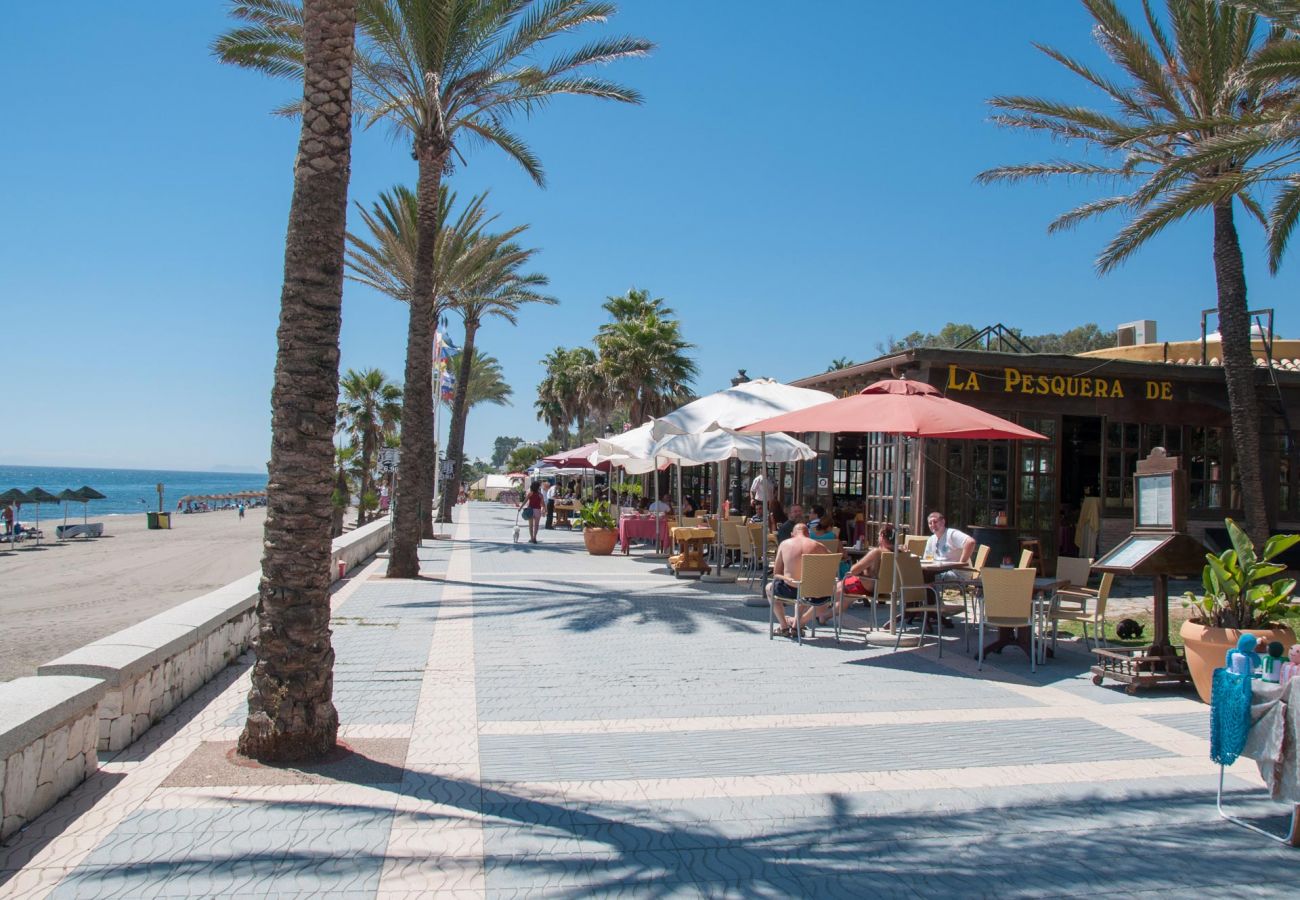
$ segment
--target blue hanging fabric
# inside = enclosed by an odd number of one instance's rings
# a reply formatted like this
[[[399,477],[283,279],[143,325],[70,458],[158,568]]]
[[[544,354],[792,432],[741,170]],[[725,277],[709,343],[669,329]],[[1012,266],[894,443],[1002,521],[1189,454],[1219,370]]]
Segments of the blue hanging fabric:
[[[1211,760],[1225,766],[1234,763],[1244,747],[1251,724],[1250,714],[1252,694],[1252,678],[1219,667],[1213,674],[1211,705]]]

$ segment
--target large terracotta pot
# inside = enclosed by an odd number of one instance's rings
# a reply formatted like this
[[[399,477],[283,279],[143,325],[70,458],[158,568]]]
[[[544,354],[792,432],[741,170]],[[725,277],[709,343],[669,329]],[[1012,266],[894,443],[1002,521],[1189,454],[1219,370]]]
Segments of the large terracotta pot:
[[[584,543],[589,554],[594,555],[611,555],[617,542],[617,529],[597,528],[586,527],[583,531]]]
[[[1269,629],[1251,629],[1243,630],[1208,627],[1187,621],[1181,626],[1180,634],[1183,638],[1186,658],[1192,679],[1201,698],[1206,703],[1210,703],[1213,671],[1224,665],[1227,651],[1236,646],[1239,639],[1245,633],[1253,634],[1258,638],[1260,651],[1264,650],[1271,641],[1281,642],[1288,650],[1296,641],[1296,634],[1288,627]]]

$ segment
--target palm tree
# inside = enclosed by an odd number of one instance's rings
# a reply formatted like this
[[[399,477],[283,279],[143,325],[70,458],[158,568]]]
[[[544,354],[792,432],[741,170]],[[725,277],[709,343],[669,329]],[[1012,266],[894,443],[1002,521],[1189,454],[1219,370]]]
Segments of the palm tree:
[[[666,306],[662,298],[651,298],[648,290],[632,288],[626,294],[619,296],[610,296],[602,306],[611,316],[614,322],[638,318],[646,314],[651,313],[664,317],[674,316],[674,310]]]
[[[1097,264],[1100,273],[1110,272],[1170,224],[1205,208],[1213,211],[1213,252],[1218,298],[1218,316],[1237,467],[1248,530],[1258,542],[1269,533],[1259,444],[1260,424],[1242,255],[1234,218],[1234,200],[1261,222],[1265,217],[1241,174],[1250,154],[1221,154],[1207,160],[1200,152],[1206,144],[1249,131],[1268,109],[1287,104],[1286,91],[1260,83],[1251,74],[1275,44],[1252,13],[1223,6],[1213,0],[1166,0],[1167,31],[1148,0],[1142,0],[1147,36],[1118,10],[1114,0],[1082,0],[1095,23],[1093,31],[1099,45],[1124,76],[1118,81],[1051,47],[1039,49],[1107,95],[1113,108],[1105,112],[1029,96],[1002,96],[991,99],[997,125],[1038,131],[1097,150],[1114,160],[1107,164],[1066,160],[1001,167],[979,174],[980,182],[1037,180],[1055,176],[1127,184],[1130,192],[1085,203],[1050,223],[1049,232],[1062,231],[1110,210],[1127,214],[1128,220],[1102,252]]]
[[[350,444],[336,448],[335,459],[336,472],[334,489],[331,496],[332,510],[332,536],[337,537],[344,533],[344,520],[346,511],[351,502],[352,490],[352,483],[347,470],[354,467],[357,453],[355,445]]]
[[[518,310],[527,303],[554,305],[556,300],[535,290],[547,285],[548,279],[539,273],[521,273],[520,268],[529,262],[537,250],[521,248],[518,244],[497,242],[476,278],[462,288],[462,292],[454,301],[453,306],[463,319],[465,332],[460,354],[460,367],[457,371],[447,445],[447,458],[451,464],[451,473],[442,489],[441,514],[442,521],[449,521],[462,479],[467,402],[476,335],[485,318],[494,316],[516,325]],[[520,227],[498,237],[514,237],[524,230]]]
[[[833,360],[827,368],[827,372],[837,371],[849,368],[855,365],[854,361],[846,357],[840,357]]]
[[[557,347],[541,361],[545,369],[545,374],[538,386],[538,396],[534,404],[538,419],[547,425],[550,439],[558,441],[564,437],[568,426],[568,408],[569,398],[573,390],[566,365],[569,351],[563,347]]]
[[[300,53],[284,74],[302,78],[301,124],[286,240],[284,276],[272,402],[272,451],[268,471],[268,503],[258,609],[259,626],[247,721],[238,741],[239,753],[267,762],[321,758],[335,747],[339,719],[332,701],[333,652],[330,637],[329,575],[334,448],[347,196],[350,168],[353,55],[356,11],[354,0],[304,0],[298,27]],[[235,15],[257,25],[236,6]]]
[[[466,391],[466,406],[467,412],[480,404],[489,403],[500,406],[510,405],[510,399],[513,394],[513,389],[504,379],[500,363],[495,357],[483,353],[475,347],[469,367],[470,372]],[[454,371],[461,372],[461,361],[464,351],[458,351],[449,358],[449,368]]]
[[[681,338],[680,323],[654,312],[645,312],[637,317],[617,320],[602,326],[595,340],[600,353],[600,371],[611,393],[627,409],[629,422],[641,422],[650,417],[663,415],[689,397],[691,383],[697,372],[696,364],[686,353],[695,346]]]
[[[400,185],[381,195],[368,211],[358,203],[358,211],[370,234],[367,240],[349,232],[348,265],[353,274],[348,277],[409,305],[414,294],[419,212],[416,194]],[[485,259],[510,235],[488,236],[483,230],[494,218],[485,213],[486,194],[477,195],[453,217],[458,197],[444,185],[440,187],[434,245],[434,299],[432,313],[435,323],[452,296],[482,269]],[[421,478],[413,484],[400,480],[403,495],[411,499],[407,505],[415,506],[426,537],[433,537],[432,480],[432,443],[415,442],[418,450],[429,450],[429,460],[413,469]],[[428,426],[432,432],[432,406]]]
[[[401,388],[389,382],[383,371],[371,368],[360,373],[350,368],[340,381],[341,399],[339,405],[340,427],[347,432],[360,451],[358,461],[361,474],[359,492],[363,502],[358,506],[357,527],[365,523],[365,499],[373,490],[373,472],[377,450],[383,445],[385,435],[395,432],[401,409]]]
[[[420,485],[430,463],[432,440],[431,348],[435,318],[434,248],[441,181],[468,142],[483,142],[505,151],[541,186],[544,182],[540,161],[508,124],[514,117],[531,115],[559,95],[583,95],[631,103],[641,102],[637,92],[584,72],[593,66],[647,53],[653,45],[631,36],[600,39],[556,52],[547,62],[537,62],[545,44],[610,18],[616,5],[602,0],[358,0],[358,50],[356,62],[356,88],[366,127],[385,121],[410,143],[417,166],[418,229],[412,301],[408,327],[399,481],[403,486]],[[237,0],[237,8],[257,8],[261,30],[230,50],[231,58],[275,75],[293,64],[301,49],[292,39],[293,0]],[[388,576],[411,578],[419,575],[420,511],[416,503],[398,503]]]

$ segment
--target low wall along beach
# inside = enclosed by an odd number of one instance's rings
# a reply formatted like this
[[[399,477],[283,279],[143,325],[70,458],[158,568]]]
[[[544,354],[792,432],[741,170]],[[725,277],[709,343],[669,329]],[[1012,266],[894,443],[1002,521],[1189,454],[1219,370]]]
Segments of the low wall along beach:
[[[49,807],[98,768],[98,753],[121,751],[248,648],[256,631],[255,613],[260,573],[254,573],[40,666],[37,675],[0,683],[0,840],[5,839]],[[330,569],[332,580],[363,562],[386,544],[390,527],[388,518],[368,524],[335,540]]]

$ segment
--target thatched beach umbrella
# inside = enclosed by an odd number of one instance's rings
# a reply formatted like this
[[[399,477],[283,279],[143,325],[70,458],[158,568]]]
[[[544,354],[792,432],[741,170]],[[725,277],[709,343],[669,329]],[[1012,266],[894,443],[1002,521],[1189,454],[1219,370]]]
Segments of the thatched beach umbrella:
[[[27,495],[21,490],[12,488],[0,495],[0,504],[11,505],[14,507],[14,515],[13,522],[18,522],[18,514],[22,504],[29,501]],[[12,525],[9,533],[12,538]]]
[[[36,505],[36,518],[37,546],[40,546],[40,531],[41,505],[47,503],[59,504],[60,500],[59,497],[40,487],[33,487],[28,493],[29,501]]]
[[[78,499],[83,503],[83,524],[87,524],[88,520],[88,501],[107,499],[106,495],[87,485],[84,485],[75,491],[79,495]]]
[[[70,489],[65,489],[56,496],[63,504],[64,513],[63,520],[63,526],[65,529],[67,525],[68,507],[68,502],[78,502],[82,499],[80,495],[76,490]]]

